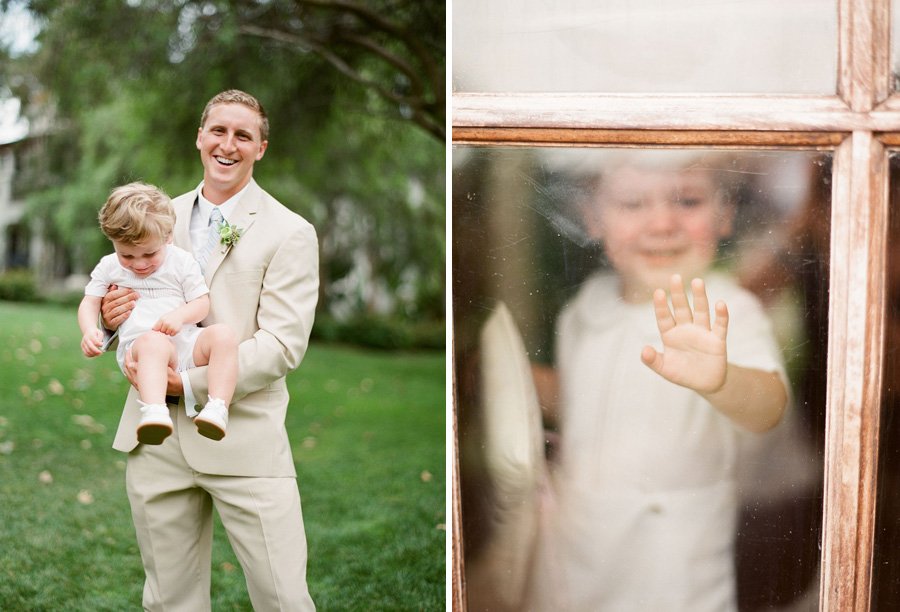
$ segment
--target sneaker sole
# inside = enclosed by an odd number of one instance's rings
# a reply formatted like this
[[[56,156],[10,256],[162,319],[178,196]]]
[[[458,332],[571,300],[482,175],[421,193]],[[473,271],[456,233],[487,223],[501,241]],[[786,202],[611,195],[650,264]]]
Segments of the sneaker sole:
[[[215,441],[221,440],[225,436],[225,432],[221,427],[214,423],[197,417],[194,421],[199,434]]]
[[[173,431],[173,427],[159,423],[148,423],[137,428],[137,438],[140,443],[150,445],[160,445]]]

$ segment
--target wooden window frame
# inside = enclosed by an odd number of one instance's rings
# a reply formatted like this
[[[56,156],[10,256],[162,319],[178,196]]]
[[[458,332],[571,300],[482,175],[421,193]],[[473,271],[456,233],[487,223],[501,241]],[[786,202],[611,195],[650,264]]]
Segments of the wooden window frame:
[[[459,93],[452,94],[452,144],[457,145],[502,146],[608,146],[761,148],[826,150],[834,152],[832,197],[825,479],[819,606],[821,611],[869,611],[876,498],[879,411],[882,380],[886,282],[886,241],[888,212],[889,150],[900,147],[900,94],[894,92],[890,64],[890,0],[838,0],[838,70],[836,95],[689,95],[495,94]],[[452,412],[451,609],[466,611],[459,495],[458,445],[454,383]]]

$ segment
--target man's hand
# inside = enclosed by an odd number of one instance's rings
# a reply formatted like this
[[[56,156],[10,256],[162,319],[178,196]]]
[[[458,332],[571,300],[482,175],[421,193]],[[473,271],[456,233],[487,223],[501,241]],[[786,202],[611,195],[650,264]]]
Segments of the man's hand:
[[[727,368],[726,341],[728,322],[728,312],[724,302],[718,302],[715,307],[715,322],[711,325],[708,299],[703,281],[699,278],[692,281],[693,309],[691,309],[680,275],[672,275],[670,286],[672,307],[670,311],[665,291],[659,288],[654,292],[653,301],[657,322],[663,346],[662,354],[649,346],[644,347],[640,357],[646,365],[669,381],[705,394],[714,393],[721,389],[725,382]]]
[[[126,288],[120,288],[115,285],[111,285],[109,290],[102,300],[101,305],[101,313],[103,325],[106,329],[113,331],[117,330],[122,323],[130,316],[131,311],[134,307],[138,296],[137,292],[132,289]]]
[[[183,395],[184,391],[181,376],[175,369],[169,366],[167,370],[167,384],[166,395],[177,396]],[[137,362],[133,357],[130,347],[125,354],[123,369],[125,376],[132,386],[140,392],[137,382]]]

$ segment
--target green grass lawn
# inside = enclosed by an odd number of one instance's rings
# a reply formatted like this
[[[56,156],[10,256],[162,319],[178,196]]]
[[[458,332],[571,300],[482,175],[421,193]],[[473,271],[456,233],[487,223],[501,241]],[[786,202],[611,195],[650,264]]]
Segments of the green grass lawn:
[[[287,378],[292,399],[287,422],[295,457],[309,547],[308,580],[319,610],[443,610],[445,605],[445,402],[443,353],[387,353],[313,344],[300,368]],[[0,610],[140,610],[143,575],[124,487],[125,456],[110,447],[127,387],[111,355],[89,360],[81,356],[74,309],[0,302]],[[251,610],[242,573],[218,521],[213,554],[213,610]]]

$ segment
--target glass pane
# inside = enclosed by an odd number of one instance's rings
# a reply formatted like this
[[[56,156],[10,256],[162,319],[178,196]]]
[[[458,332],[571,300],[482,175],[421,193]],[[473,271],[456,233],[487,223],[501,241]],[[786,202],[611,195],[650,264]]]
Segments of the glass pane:
[[[739,2],[710,2],[706,0],[455,0],[453,4],[453,90],[460,92],[580,92],[801,93],[830,94],[836,91],[837,41],[837,5],[835,0],[746,0]]]
[[[887,311],[885,325],[885,355],[881,417],[879,439],[879,471],[873,569],[872,610],[900,610],[900,557],[897,552],[900,548],[900,415],[897,410],[900,406],[900,215],[897,210],[900,205],[900,158],[896,154],[891,157],[890,172],[890,201],[887,287]]]
[[[454,343],[467,598],[472,610],[768,610],[790,605],[816,609],[822,495],[831,157],[820,153],[456,147],[453,152],[453,290]],[[652,288],[667,288],[679,305],[685,300],[670,278],[673,272],[706,281],[692,301],[726,302],[727,334],[720,309],[707,324],[698,303],[696,316],[661,304],[657,322]],[[646,366],[664,355],[660,374]]]
[[[891,56],[892,78],[892,86],[895,91],[900,90],[900,43],[898,37],[900,34],[900,6],[898,6],[897,0],[893,0],[891,7]]]

